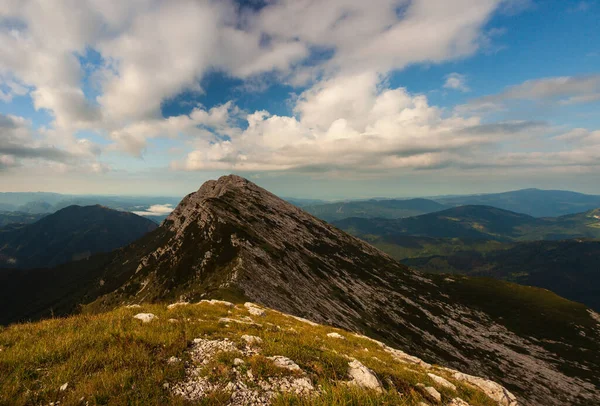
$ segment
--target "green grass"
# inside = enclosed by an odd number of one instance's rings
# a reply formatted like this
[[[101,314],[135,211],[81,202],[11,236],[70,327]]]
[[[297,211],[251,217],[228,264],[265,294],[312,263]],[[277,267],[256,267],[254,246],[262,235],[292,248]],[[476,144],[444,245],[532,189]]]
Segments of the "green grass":
[[[87,402],[91,405],[156,405],[161,404],[184,405],[190,403],[173,395],[168,388],[185,379],[185,362],[190,360],[188,350],[193,338],[223,339],[228,338],[242,348],[241,335],[248,334],[262,337],[261,354],[244,357],[236,351],[220,353],[201,371],[214,382],[226,383],[230,378],[234,358],[244,358],[244,369],[251,369],[254,375],[263,378],[299,373],[276,367],[267,356],[282,355],[294,360],[321,389],[320,395],[314,399],[281,394],[273,403],[277,405],[414,405],[425,399],[416,384],[434,385],[422,367],[400,363],[378,345],[370,340],[325,326],[313,326],[268,309],[266,317],[253,317],[261,326],[218,322],[220,317],[238,318],[249,315],[241,305],[231,310],[222,305],[196,304],[167,310],[166,306],[158,304],[135,309],[120,308],[106,313],[80,315],[0,328],[0,405],[20,406],[60,401],[62,405],[79,405]],[[383,394],[347,386],[339,382],[347,380],[348,357],[356,358],[373,370],[384,385]],[[493,404],[483,393],[455,382],[458,388],[456,392],[438,387],[445,401],[458,396],[474,406],[485,406]],[[229,399],[229,393],[216,391],[196,404],[221,405]],[[159,318],[146,324],[132,317],[139,312],[151,312]],[[335,331],[345,336],[344,340],[328,337],[327,333]],[[166,361],[174,355],[184,362],[170,364]],[[66,382],[68,386],[64,392],[58,389]],[[451,379],[440,369],[437,373]],[[168,319],[177,319],[175,324]]]

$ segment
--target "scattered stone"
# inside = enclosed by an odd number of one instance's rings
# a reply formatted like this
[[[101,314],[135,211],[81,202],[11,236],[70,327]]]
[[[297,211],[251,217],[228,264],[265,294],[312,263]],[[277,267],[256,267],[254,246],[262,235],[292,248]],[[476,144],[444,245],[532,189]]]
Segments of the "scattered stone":
[[[171,319],[173,318],[169,319],[168,318],[168,322],[172,324],[175,324],[180,322],[176,319]]]
[[[455,398],[450,401],[447,406],[470,406],[469,403],[468,403],[460,398]]]
[[[289,316],[301,322],[308,324],[312,326],[318,326],[320,325],[316,323],[311,321],[304,318],[303,318],[296,316]]]
[[[189,302],[176,302],[178,303],[174,303],[167,306],[167,309],[170,310],[177,307],[182,306],[186,306],[190,304]]]
[[[173,356],[168,359],[167,363],[171,365],[174,364],[181,362],[182,361],[178,358],[174,356]]]
[[[226,301],[212,299],[210,300],[209,300],[204,299],[200,301],[199,304],[205,303],[213,305],[224,305],[224,306],[232,308],[236,306],[233,303]]]
[[[272,357],[267,357],[268,359],[273,361],[274,364],[278,367],[287,369],[293,371],[301,371],[301,369],[295,362],[288,358],[283,356],[270,356]]]
[[[352,379],[349,383],[357,386],[375,390],[381,393],[382,389],[381,384],[375,374],[358,360],[354,360],[349,363],[348,374]]]
[[[433,399],[437,402],[441,402],[441,395],[434,387],[428,386],[423,386],[424,391]]]
[[[456,390],[456,386],[444,378],[440,376],[430,373],[426,374],[436,383],[443,387],[448,388],[452,390]]]
[[[69,385],[68,383],[69,382],[65,383],[61,386],[60,386],[59,390],[62,392],[66,391]]]
[[[148,323],[155,319],[159,318],[158,317],[151,313],[139,313],[134,316],[133,317],[140,320],[144,323]]]
[[[137,308],[141,308],[141,305],[137,304],[133,304],[129,305],[126,305],[125,308],[132,309]]]
[[[396,360],[403,363],[407,363],[416,364],[426,369],[431,368],[431,364],[424,361],[417,357],[408,354],[400,350],[390,347],[383,343],[366,336],[358,334],[354,334],[356,337],[368,340],[378,345],[391,355]]]
[[[339,339],[345,339],[345,337],[340,334],[336,332],[332,332],[327,334],[328,337]]]
[[[304,376],[299,377],[295,376],[271,377],[265,380],[255,377],[251,370],[247,370],[244,375],[239,368],[232,368],[233,375],[228,383],[212,382],[200,373],[203,367],[208,364],[219,352],[241,351],[243,355],[253,354],[251,349],[237,349],[232,341],[226,339],[220,340],[210,340],[198,338],[193,341],[190,353],[193,362],[186,366],[186,380],[170,388],[174,394],[193,402],[200,401],[208,395],[217,391],[224,391],[231,394],[227,404],[232,406],[269,405],[275,397],[282,393],[290,393],[305,397],[317,392],[308,377]],[[276,365],[294,370],[300,369],[294,362],[284,357],[269,357]],[[237,357],[233,362],[236,366],[243,365],[244,361]],[[247,384],[248,380],[252,384]]]
[[[256,304],[249,302],[245,302],[244,306],[252,316],[264,317],[266,314],[266,312]]]
[[[225,324],[233,322],[235,323],[249,325],[260,327],[262,327],[262,324],[256,323],[252,321],[241,320],[237,319],[229,318],[220,318],[219,321],[219,323],[225,323]]]
[[[518,404],[516,397],[505,388],[497,383],[478,377],[458,372],[454,372],[453,377],[454,379],[467,382],[479,388],[489,397],[500,405],[503,406],[517,406]]]
[[[262,343],[263,341],[260,337],[249,335],[242,335],[241,338],[243,340],[249,345],[257,345]]]

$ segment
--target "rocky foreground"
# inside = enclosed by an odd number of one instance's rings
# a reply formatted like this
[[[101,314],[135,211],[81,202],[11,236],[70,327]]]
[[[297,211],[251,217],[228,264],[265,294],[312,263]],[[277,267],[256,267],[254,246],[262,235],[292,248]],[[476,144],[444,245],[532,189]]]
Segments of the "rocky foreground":
[[[9,327],[0,332],[0,404],[22,405],[29,404],[60,405],[119,404],[288,405],[326,405],[344,401],[360,404],[447,405],[459,406],[472,405],[517,405],[517,399],[503,387],[493,382],[439,366],[431,365],[415,357],[364,336],[325,326],[249,303],[235,305],[227,301],[205,300],[195,304],[179,303],[168,305],[131,305],[100,315],[83,315]]]

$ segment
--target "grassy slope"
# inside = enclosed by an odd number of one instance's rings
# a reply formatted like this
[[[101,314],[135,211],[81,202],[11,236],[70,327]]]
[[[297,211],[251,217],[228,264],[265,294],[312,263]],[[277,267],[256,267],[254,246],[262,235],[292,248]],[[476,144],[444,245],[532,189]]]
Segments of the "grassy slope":
[[[374,342],[330,327],[309,325],[274,311],[267,311],[267,316],[258,320],[264,327],[234,324],[226,325],[218,321],[220,317],[240,317],[249,315],[244,307],[238,306],[229,313],[227,307],[220,305],[200,304],[167,309],[165,305],[145,305],[140,309],[121,308],[96,315],[84,314],[63,319],[54,319],[11,326],[0,330],[0,405],[46,404],[58,401],[63,405],[94,404],[163,404],[184,405],[185,401],[172,395],[162,384],[181,382],[185,375],[184,363],[169,364],[165,361],[173,356],[189,361],[187,350],[192,340],[199,337],[214,339],[228,338],[242,346],[241,334],[249,334],[263,337],[262,354],[245,360],[255,373],[267,375],[275,370],[263,356],[284,355],[295,361],[323,391],[318,399],[303,399],[293,396],[280,396],[274,403],[278,405],[415,405],[424,399],[417,383],[436,386],[446,402],[457,395],[474,406],[493,405],[492,401],[479,391],[456,381],[457,392],[435,385],[420,366],[399,363]],[[348,360],[342,354],[357,358],[376,373],[387,389],[381,394],[349,387],[338,382],[345,379]],[[231,357],[222,356],[212,364],[212,379],[225,379],[231,367]],[[156,314],[159,319],[145,325],[131,316],[141,311]],[[212,393],[201,404],[224,404],[229,395],[222,393]],[[331,338],[325,335],[333,330],[345,336],[346,340]],[[436,374],[452,379],[443,370],[436,370]],[[64,392],[58,389],[66,382],[68,387]],[[172,317],[177,323],[168,322]]]
[[[510,281],[524,285],[536,286],[548,289],[568,299],[583,303],[600,312],[600,242],[596,241],[566,240],[568,241],[539,241],[516,244],[504,250],[491,251],[473,250],[448,254],[443,253],[427,255],[417,258],[403,259],[404,263],[424,272],[437,273],[455,273],[476,276],[486,276]]]

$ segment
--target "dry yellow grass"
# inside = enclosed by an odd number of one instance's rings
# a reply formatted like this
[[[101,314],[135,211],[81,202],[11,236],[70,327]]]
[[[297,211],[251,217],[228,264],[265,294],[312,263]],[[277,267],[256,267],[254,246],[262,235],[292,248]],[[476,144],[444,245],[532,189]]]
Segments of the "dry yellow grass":
[[[72,317],[11,326],[0,330],[0,405],[37,405],[60,401],[61,405],[103,404],[120,405],[189,404],[173,395],[167,387],[183,380],[185,376],[184,362],[168,364],[167,360],[173,356],[189,361],[188,348],[193,338],[230,339],[242,348],[244,344],[240,337],[245,333],[263,338],[261,355],[247,358],[246,363],[255,373],[266,376],[283,373],[268,362],[265,357],[275,355],[285,356],[295,361],[321,389],[318,397],[307,399],[283,394],[273,402],[278,405],[413,405],[425,399],[416,384],[421,383],[437,387],[445,401],[458,396],[474,406],[494,405],[492,401],[479,391],[456,382],[457,390],[453,391],[437,386],[419,366],[400,363],[374,342],[343,331],[324,326],[313,326],[269,309],[265,317],[252,317],[258,325],[218,322],[221,317],[238,318],[250,316],[245,308],[239,305],[234,308],[203,303],[181,306],[168,310],[166,305],[144,305],[140,308],[122,308],[96,315],[83,314]],[[356,358],[375,372],[387,390],[380,394],[339,384],[347,379],[348,357]],[[226,379],[234,354],[222,354],[213,361],[212,371],[218,371],[214,379]],[[226,404],[229,394],[220,392],[208,395],[200,404],[215,405]],[[132,317],[139,312],[154,313],[159,318],[145,324]],[[335,331],[346,339],[332,338],[326,334]],[[68,382],[66,390],[59,389]]]

